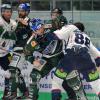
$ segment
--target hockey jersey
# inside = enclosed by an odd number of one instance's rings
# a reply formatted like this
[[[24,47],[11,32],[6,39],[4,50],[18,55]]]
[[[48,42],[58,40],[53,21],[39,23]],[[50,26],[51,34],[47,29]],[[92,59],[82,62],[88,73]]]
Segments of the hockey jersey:
[[[1,16],[0,18],[0,57],[2,57],[6,55],[7,54],[8,54],[7,50],[8,50],[14,46],[16,39],[15,30],[17,25],[15,21],[11,19],[10,18],[10,23],[7,23]]]
[[[17,38],[16,45],[18,47],[24,47],[28,39],[31,35],[31,30],[29,24],[29,20],[31,19],[27,17],[26,16],[23,20],[27,22],[28,24],[29,25],[25,25],[20,22],[17,22],[17,27],[15,31],[16,33]]]
[[[66,49],[71,49],[74,45],[78,45],[82,47],[86,47],[88,50],[88,51],[93,58],[96,59],[98,57],[100,57],[100,53],[95,47],[92,43],[88,35],[83,32],[80,32],[80,31],[76,26],[72,25],[68,25],[64,26],[59,30],[54,31],[54,34],[60,39],[65,41],[65,44],[63,48],[64,54]]]

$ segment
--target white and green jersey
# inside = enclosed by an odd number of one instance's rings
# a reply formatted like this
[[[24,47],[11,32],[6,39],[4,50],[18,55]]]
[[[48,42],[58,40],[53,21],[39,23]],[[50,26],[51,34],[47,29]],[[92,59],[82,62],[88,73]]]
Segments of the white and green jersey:
[[[0,19],[0,57],[2,57],[6,55],[7,54],[9,53],[5,51],[8,50],[13,47],[13,46],[15,43],[16,39],[15,30],[17,25],[15,21],[11,19],[10,18],[10,23],[7,23],[1,16]]]

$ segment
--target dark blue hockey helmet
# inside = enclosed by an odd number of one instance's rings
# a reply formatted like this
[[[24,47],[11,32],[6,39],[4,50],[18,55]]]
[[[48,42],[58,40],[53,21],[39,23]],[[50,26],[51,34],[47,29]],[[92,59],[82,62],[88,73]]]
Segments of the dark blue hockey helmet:
[[[27,3],[23,3],[18,6],[18,10],[21,10],[30,11],[30,5]]]
[[[28,11],[29,13],[31,8],[29,7],[31,7],[29,3],[26,3],[26,4],[28,7]]]
[[[37,19],[33,18],[30,22],[30,29],[31,27],[32,31],[35,31],[41,28],[42,26],[43,24],[44,26],[44,21],[40,19]]]

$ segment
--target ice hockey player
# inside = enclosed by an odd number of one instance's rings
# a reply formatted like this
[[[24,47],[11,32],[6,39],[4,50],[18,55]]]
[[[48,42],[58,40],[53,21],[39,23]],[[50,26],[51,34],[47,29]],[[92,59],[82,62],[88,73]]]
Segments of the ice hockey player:
[[[81,100],[86,100],[86,98],[84,94],[83,93],[82,85],[79,74],[77,73],[82,73],[84,78],[86,79],[86,81],[90,83],[93,89],[94,91],[95,89],[96,94],[99,95],[100,91],[99,85],[100,81],[98,72],[97,72],[95,63],[95,61],[98,66],[100,65],[100,59],[97,57],[100,56],[100,52],[96,49],[90,40],[90,38],[85,34],[86,33],[81,31],[84,30],[84,25],[81,23],[77,23],[79,24],[71,25],[66,25],[60,29],[55,31],[54,33],[56,36],[56,38],[59,38],[61,40],[65,40],[65,43],[64,50],[63,50],[65,55],[58,65],[58,67],[55,73],[58,77],[66,79],[68,82],[69,86],[73,88],[76,92],[76,93]],[[93,60],[92,58],[94,58],[94,62]],[[97,88],[98,86],[98,90]]]
[[[21,73],[21,70],[24,65],[25,65],[24,62],[25,64],[25,59],[23,51],[23,49],[29,37],[30,37],[31,31],[29,24],[30,18],[29,19],[28,15],[30,11],[30,5],[26,3],[23,3],[19,5],[18,8],[18,14],[17,23],[17,27],[15,31],[17,39],[16,44],[14,48],[14,52],[21,54],[19,55],[15,54],[13,55],[13,59],[10,64],[11,68],[10,66],[11,73],[13,76],[12,80],[11,83],[12,81],[11,92],[11,96],[10,94],[9,99],[11,99],[11,100],[15,98],[18,99],[22,99],[27,98],[29,94],[28,91],[27,87],[26,86],[25,81]],[[23,95],[18,97],[17,96],[17,88],[19,88],[19,89]]]
[[[11,20],[12,12],[12,8],[10,4],[4,4],[1,6],[1,10],[0,25],[0,66],[1,66],[4,71],[5,69],[5,73],[8,73],[5,78],[5,85],[4,94],[2,99],[6,99],[4,98],[7,97],[9,94],[10,89],[9,86],[9,82],[10,75],[8,69],[9,71],[9,66],[8,66],[10,62],[11,58],[11,56],[9,52],[10,48],[11,50],[15,44],[16,38],[15,31],[17,24],[12,18]],[[9,77],[7,77],[8,75]]]

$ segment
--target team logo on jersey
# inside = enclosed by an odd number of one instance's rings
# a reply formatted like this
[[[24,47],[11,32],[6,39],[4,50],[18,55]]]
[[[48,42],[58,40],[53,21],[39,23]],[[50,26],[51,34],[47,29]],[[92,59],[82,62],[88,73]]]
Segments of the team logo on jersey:
[[[32,41],[31,44],[32,47],[35,47],[37,45],[36,41]]]

